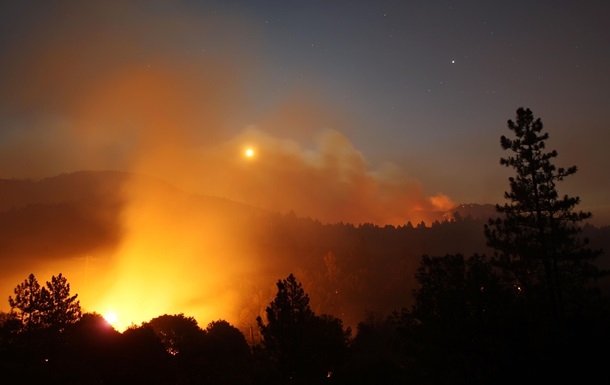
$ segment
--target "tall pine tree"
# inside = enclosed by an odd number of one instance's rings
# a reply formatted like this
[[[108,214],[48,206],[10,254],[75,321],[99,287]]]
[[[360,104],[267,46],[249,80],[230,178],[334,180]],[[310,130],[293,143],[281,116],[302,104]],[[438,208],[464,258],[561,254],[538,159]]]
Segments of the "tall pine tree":
[[[290,274],[286,279],[277,281],[278,290],[275,298],[266,309],[267,323],[263,321],[262,317],[257,317],[257,322],[262,338],[263,350],[278,371],[282,382],[303,383],[316,383],[328,381],[327,377],[344,358],[351,329],[344,331],[341,319],[327,315],[317,316],[310,308],[308,295],[294,276]]]
[[[549,313],[556,322],[563,317],[568,305],[575,305],[581,300],[590,279],[599,276],[600,272],[592,261],[602,252],[588,248],[588,241],[581,236],[580,222],[591,217],[590,212],[574,211],[581,199],[566,195],[560,196],[555,185],[577,171],[576,166],[555,168],[553,161],[558,151],[546,151],[545,144],[550,135],[543,131],[543,124],[539,118],[535,118],[530,109],[519,108],[516,112],[516,121],[508,120],[508,127],[514,137],[501,136],[501,149],[511,151],[511,155],[500,159],[501,165],[513,168],[517,174],[509,178],[510,190],[503,195],[508,203],[495,206],[500,218],[490,219],[484,230],[489,246],[494,249],[496,259],[524,298],[534,301],[541,296],[548,305]]]
[[[65,327],[78,321],[82,315],[78,294],[71,295],[70,290],[70,285],[65,277],[61,273],[57,276],[52,276],[51,281],[46,281],[46,288],[42,288],[43,311],[43,321],[46,327],[54,331],[59,332],[63,331]]]
[[[42,296],[41,287],[34,274],[30,274],[26,280],[17,286],[14,290],[15,297],[9,296],[9,304],[11,308],[11,313],[15,314],[17,320],[19,320],[22,326],[23,330],[29,330],[43,326],[42,325]]]

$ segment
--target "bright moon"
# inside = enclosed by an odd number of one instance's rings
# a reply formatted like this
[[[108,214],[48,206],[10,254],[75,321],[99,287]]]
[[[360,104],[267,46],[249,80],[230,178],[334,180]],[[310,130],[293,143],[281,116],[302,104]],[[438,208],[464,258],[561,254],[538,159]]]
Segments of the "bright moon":
[[[245,150],[245,156],[250,158],[254,156],[254,150],[250,148],[249,148]]]

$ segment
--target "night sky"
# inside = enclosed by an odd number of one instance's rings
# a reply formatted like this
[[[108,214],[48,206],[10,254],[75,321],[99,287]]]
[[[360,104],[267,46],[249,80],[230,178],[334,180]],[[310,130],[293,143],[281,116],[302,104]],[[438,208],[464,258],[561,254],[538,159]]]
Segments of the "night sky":
[[[446,208],[459,203],[502,203],[510,170],[500,167],[500,136],[508,133],[506,123],[519,107],[529,107],[551,134],[546,148],[558,150],[557,166],[578,165],[579,172],[558,186],[560,193],[581,196],[581,209],[590,210],[601,220],[610,210],[610,152],[606,151],[610,138],[610,2],[600,1],[281,1],[36,1],[3,1],[0,5],[0,178],[39,178],[85,169],[120,169],[154,174],[186,189],[270,207],[268,191],[283,191],[284,200],[272,199],[280,210],[296,209],[299,214],[321,216],[342,201],[350,205],[323,219],[400,223],[414,209]],[[253,146],[259,165],[243,165],[236,148]],[[410,208],[390,213],[394,207],[405,204]]]

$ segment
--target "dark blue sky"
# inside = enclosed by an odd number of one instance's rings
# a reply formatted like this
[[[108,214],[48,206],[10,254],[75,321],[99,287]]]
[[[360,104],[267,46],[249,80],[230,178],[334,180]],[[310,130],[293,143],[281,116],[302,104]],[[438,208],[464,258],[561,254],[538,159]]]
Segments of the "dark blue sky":
[[[560,191],[582,197],[582,207],[600,213],[610,206],[610,155],[606,148],[610,138],[610,27],[610,3],[601,1],[177,1],[113,2],[91,5],[63,1],[51,2],[7,1],[0,5],[3,58],[0,79],[0,133],[3,156],[0,177],[39,177],[86,168],[132,168],[131,152],[164,137],[163,131],[188,126],[189,142],[209,146],[239,138],[245,128],[252,126],[278,143],[299,147],[302,156],[316,151],[316,135],[331,129],[341,133],[364,161],[367,175],[395,173],[419,185],[423,196],[445,195],[455,203],[493,203],[501,201],[509,173],[499,165],[499,137],[507,132],[506,121],[513,118],[517,107],[529,107],[542,120],[551,136],[547,147],[559,150],[558,166],[578,165],[580,171],[559,187]],[[163,98],[141,105],[132,101],[159,92],[168,98],[167,87],[186,98],[160,119],[181,122],[154,129],[153,139],[148,139],[149,128],[138,116],[151,107],[153,115],[166,104]],[[130,82],[144,69],[158,70],[164,80],[149,89],[148,75],[128,86],[113,88],[122,75]],[[117,94],[116,104],[105,104]]]

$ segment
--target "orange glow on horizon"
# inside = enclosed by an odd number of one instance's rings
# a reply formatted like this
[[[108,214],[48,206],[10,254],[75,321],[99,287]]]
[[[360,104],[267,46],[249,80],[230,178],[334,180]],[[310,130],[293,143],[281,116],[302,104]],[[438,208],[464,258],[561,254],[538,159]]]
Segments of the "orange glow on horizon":
[[[435,209],[442,211],[448,211],[455,208],[458,205],[450,199],[447,195],[441,194],[437,195],[429,198],[431,202]]]
[[[103,316],[106,321],[111,324],[117,323],[118,319],[116,313],[111,311],[106,313]]]
[[[118,315],[113,311],[109,311],[105,313],[104,312],[103,317],[108,324],[113,328],[118,331],[122,333],[126,328],[120,321]]]
[[[194,317],[202,326],[218,318],[237,325],[244,295],[235,284],[235,275],[250,274],[253,264],[239,242],[240,237],[233,226],[232,219],[194,212],[195,203],[190,196],[176,196],[173,190],[152,190],[146,181],[135,178],[125,186],[124,194],[127,203],[122,212],[123,240],[113,255],[114,265],[110,269],[111,277],[101,295],[89,302],[87,307],[104,314],[105,319],[118,331],[123,331],[131,326],[137,326],[163,315],[183,314]]]

